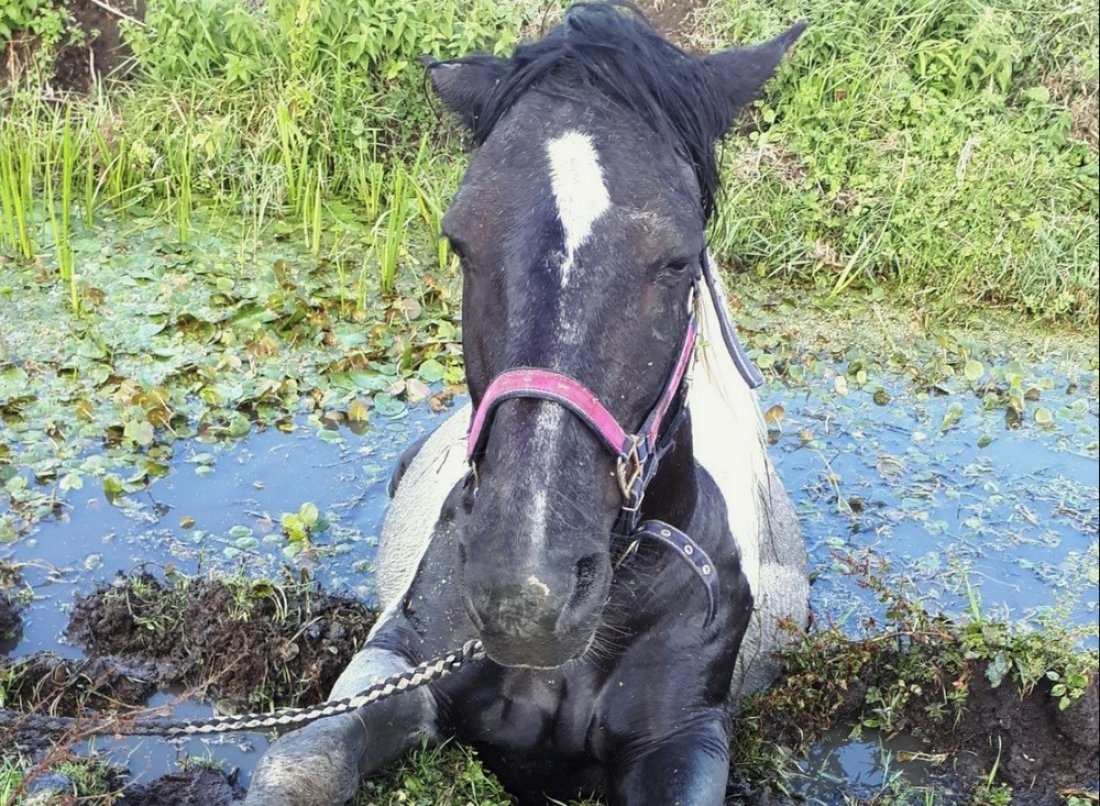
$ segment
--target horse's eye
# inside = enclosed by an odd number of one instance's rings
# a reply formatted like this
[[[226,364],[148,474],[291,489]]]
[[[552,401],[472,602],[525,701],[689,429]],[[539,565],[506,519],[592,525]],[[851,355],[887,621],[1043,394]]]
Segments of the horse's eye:
[[[681,259],[667,262],[661,268],[659,274],[667,280],[682,278],[685,274],[691,273],[695,261],[688,259]]]

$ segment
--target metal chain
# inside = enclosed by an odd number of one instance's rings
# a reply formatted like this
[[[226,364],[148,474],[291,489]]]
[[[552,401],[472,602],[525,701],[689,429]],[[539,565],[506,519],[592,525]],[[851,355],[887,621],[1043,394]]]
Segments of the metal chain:
[[[449,675],[469,663],[486,657],[481,640],[467,641],[459,650],[417,665],[411,669],[377,681],[359,693],[350,697],[301,708],[287,708],[268,713],[254,713],[215,717],[199,720],[180,720],[167,717],[134,717],[114,715],[96,721],[100,717],[57,717],[0,710],[0,727],[39,732],[59,732],[74,730],[82,736],[95,735],[153,735],[171,737],[197,736],[229,732],[258,732],[273,728],[303,725],[322,718],[353,712],[362,707],[434,682]]]

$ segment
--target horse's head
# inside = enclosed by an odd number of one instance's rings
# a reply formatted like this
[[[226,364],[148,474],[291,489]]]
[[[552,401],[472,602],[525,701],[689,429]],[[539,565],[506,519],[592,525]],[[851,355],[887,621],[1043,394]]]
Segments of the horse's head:
[[[511,59],[480,57],[428,64],[432,82],[443,103],[469,126],[478,147],[444,221],[444,231],[464,265],[463,336],[468,385],[476,406],[496,377],[516,367],[543,368],[576,380],[592,391],[626,431],[636,431],[656,404],[676,363],[689,321],[691,295],[705,247],[704,230],[718,184],[714,143],[726,133],[738,109],[752,98],[801,31],[800,25],[771,42],[696,59],[663,41],[637,14],[620,6],[574,6],[562,25],[538,42],[520,47]],[[583,653],[594,637],[611,580],[610,535],[624,503],[613,452],[582,419],[556,401],[519,396],[496,405],[478,448],[475,491],[471,485],[460,551],[464,601],[492,659],[507,665],[556,666]]]

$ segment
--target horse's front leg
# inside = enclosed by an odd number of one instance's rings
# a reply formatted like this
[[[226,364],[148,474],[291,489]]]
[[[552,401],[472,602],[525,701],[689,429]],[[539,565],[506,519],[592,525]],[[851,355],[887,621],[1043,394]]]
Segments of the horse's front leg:
[[[638,806],[645,803],[654,806],[720,806],[723,802],[729,774],[729,754],[727,720],[717,712],[712,718],[703,719],[665,738],[646,742],[640,747],[625,749],[611,771],[609,798],[613,806]]]
[[[380,769],[426,739],[434,739],[436,735],[436,712],[434,700],[426,687],[380,701],[353,713],[322,719],[282,736],[269,748],[256,769],[245,802],[246,806],[330,806],[347,802],[355,796],[362,776]],[[353,696],[380,678],[407,671],[412,665],[393,651],[369,644],[356,655],[337,681],[330,695],[332,700]]]

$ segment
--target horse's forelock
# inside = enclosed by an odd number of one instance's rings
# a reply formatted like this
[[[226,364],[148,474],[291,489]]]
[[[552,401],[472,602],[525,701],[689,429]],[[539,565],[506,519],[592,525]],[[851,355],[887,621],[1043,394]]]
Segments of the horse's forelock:
[[[625,107],[650,124],[693,168],[700,190],[702,206],[708,217],[713,210],[719,180],[714,142],[728,130],[735,111],[705,63],[661,38],[637,9],[627,3],[575,4],[567,14],[565,21],[541,40],[520,46],[510,59],[497,61],[501,74],[472,126],[475,145],[485,143],[502,117],[529,90],[581,100],[599,94]]]

